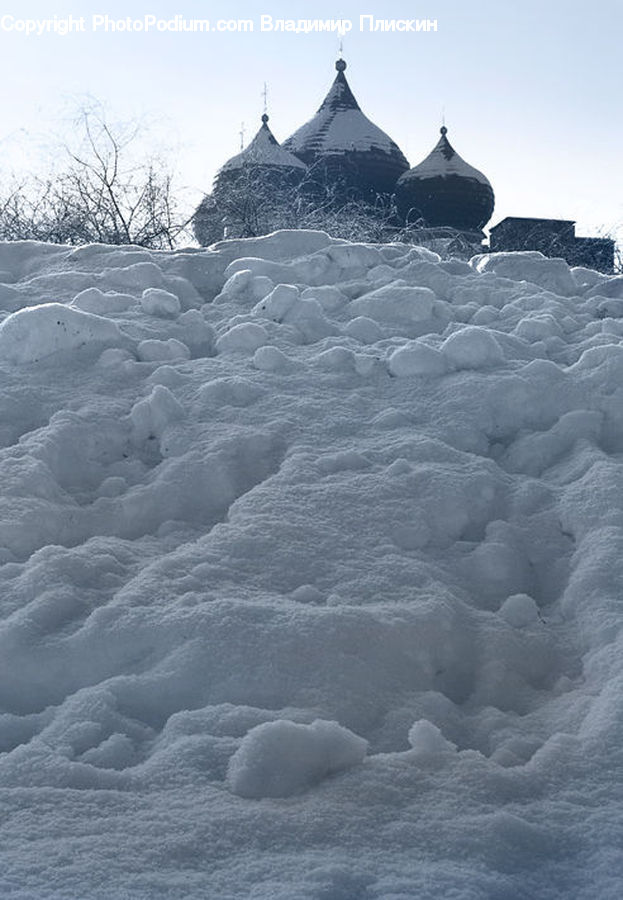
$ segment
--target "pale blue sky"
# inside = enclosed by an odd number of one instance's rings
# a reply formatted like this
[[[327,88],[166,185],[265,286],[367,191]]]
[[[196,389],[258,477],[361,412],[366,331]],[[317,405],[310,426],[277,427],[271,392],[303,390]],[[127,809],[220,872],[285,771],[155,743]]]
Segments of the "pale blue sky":
[[[355,26],[343,42],[350,84],[364,112],[395,139],[412,164],[418,164],[436,142],[443,109],[454,149],[488,176],[497,195],[493,223],[508,214],[576,218],[580,234],[619,228],[623,220],[623,180],[620,161],[623,142],[621,36],[623,28],[623,0],[478,0],[421,0],[405,2],[323,2],[217,3],[182,0],[178,3],[101,1],[97,7],[64,0],[58,3],[3,4],[3,12],[20,18],[107,13],[113,18],[151,14],[169,18],[178,13],[187,18],[251,18],[256,31],[245,34],[92,34],[28,37],[0,31],[0,74],[5,85],[0,122],[1,171],[24,164],[46,165],[50,134],[67,138],[70,113],[87,93],[104,102],[111,120],[145,116],[153,125],[154,142],[174,150],[181,182],[198,194],[209,189],[217,167],[239,150],[239,125],[244,120],[248,139],[260,124],[263,82],[268,82],[271,126],[281,141],[314,113],[333,80],[339,38],[332,34],[260,33],[260,15],[276,18],[350,18]],[[358,30],[361,13],[386,18],[437,18],[438,33],[366,33]]]

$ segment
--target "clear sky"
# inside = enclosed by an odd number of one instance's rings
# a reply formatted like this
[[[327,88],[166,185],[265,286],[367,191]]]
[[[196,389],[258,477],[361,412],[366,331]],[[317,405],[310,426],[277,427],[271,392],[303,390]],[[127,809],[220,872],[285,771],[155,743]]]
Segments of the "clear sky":
[[[146,147],[171,150],[180,181],[196,198],[209,189],[218,166],[239,150],[241,121],[248,141],[260,125],[263,82],[268,84],[270,125],[280,141],[313,115],[333,79],[339,39],[335,34],[260,32],[260,17],[299,19],[345,18],[353,20],[353,30],[343,39],[348,79],[363,111],[397,142],[413,166],[434,146],[444,112],[451,142],[459,154],[489,177],[497,198],[492,224],[509,214],[577,219],[579,234],[620,230],[623,222],[623,177],[621,173],[623,77],[623,0],[477,0],[446,0],[298,2],[180,2],[102,0],[95,6],[64,0],[59,3],[3,3],[0,20],[0,75],[4,84],[0,122],[0,173],[26,166],[46,167],[55,140],[71,138],[71,114],[88,94],[102,101],[111,121],[142,117],[149,123],[151,138]],[[153,15],[160,18],[252,19],[255,30],[245,33],[112,33],[90,29],[94,12],[115,19]],[[85,33],[26,35],[7,30],[14,20],[71,15],[87,18]],[[359,31],[359,16],[368,14],[385,19],[437,18],[438,32],[390,33]]]

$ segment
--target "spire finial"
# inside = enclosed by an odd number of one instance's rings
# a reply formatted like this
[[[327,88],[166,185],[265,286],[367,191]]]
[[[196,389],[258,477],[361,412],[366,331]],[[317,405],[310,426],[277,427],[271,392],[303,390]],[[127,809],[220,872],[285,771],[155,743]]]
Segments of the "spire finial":
[[[336,70],[339,72],[343,72],[347,67],[346,61],[341,58],[336,61],[335,66]]]
[[[261,94],[263,98],[263,113],[267,115],[268,107],[268,94],[267,83],[264,81],[263,90]]]
[[[243,150],[244,148],[245,125],[244,123],[245,122],[241,122],[240,133],[239,131],[240,139],[240,149]]]
[[[444,136],[446,135],[448,130],[444,123],[440,129],[440,133]]]

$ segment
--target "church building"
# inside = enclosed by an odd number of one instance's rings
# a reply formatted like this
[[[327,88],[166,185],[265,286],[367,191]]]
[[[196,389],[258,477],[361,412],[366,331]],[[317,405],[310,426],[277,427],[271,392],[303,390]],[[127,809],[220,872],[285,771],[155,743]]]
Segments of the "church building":
[[[327,94],[314,116],[279,145],[269,128],[267,114],[262,117],[262,126],[248,146],[222,166],[215,178],[212,194],[205,197],[194,216],[195,232],[200,243],[207,243],[223,236],[249,236],[270,227],[271,213],[280,207],[286,214],[293,198],[337,211],[350,202],[363,202],[372,211],[380,203],[386,213],[393,197],[396,202],[391,225],[397,232],[406,226],[435,230],[439,225],[462,233],[477,248],[485,238],[482,229],[492,214],[494,199],[491,185],[483,174],[462,160],[449,143],[444,126],[440,141],[424,161],[412,168],[397,143],[363,113],[346,78],[346,61],[340,58],[335,65],[337,73]]]
[[[342,58],[336,62],[337,75],[328,93],[315,115],[284,142],[283,146],[294,154],[309,167],[310,177],[314,182],[333,187],[343,199],[359,199],[373,202],[378,195],[391,195],[400,176],[409,169],[409,163],[396,143],[362,112],[350,88],[345,75],[347,64]]]
[[[412,168],[397,143],[363,113],[346,79],[346,62],[340,58],[335,65],[337,75],[315,115],[280,145],[269,128],[266,112],[262,117],[262,125],[250,144],[222,166],[215,178],[212,194],[206,196],[193,216],[197,240],[204,245],[225,236],[251,236],[282,227],[296,227],[296,221],[288,222],[287,217],[298,202],[338,211],[354,201],[364,203],[373,216],[376,209],[392,210],[389,226],[397,235],[404,229],[432,244],[449,236],[466,252],[478,252],[486,239],[483,230],[494,211],[494,190],[484,174],[461,158],[448,139],[448,129],[442,125],[440,139],[426,158]],[[491,229],[491,250],[537,249],[549,256],[562,256],[574,265],[589,265],[602,271],[612,271],[614,243],[606,239],[575,238],[573,222],[508,218]]]

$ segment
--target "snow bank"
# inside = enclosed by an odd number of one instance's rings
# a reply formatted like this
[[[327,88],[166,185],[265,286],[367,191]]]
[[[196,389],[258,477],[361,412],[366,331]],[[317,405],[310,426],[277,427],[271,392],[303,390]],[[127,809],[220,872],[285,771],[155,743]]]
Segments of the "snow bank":
[[[620,594],[623,577],[623,330],[619,281],[533,254],[488,254],[467,264],[406,245],[351,245],[319,233],[289,232],[176,253],[96,245],[80,248],[1,244],[0,431],[0,892],[17,900],[114,897],[343,898],[529,897],[558,900],[620,897],[623,881],[620,867],[623,649]]]

